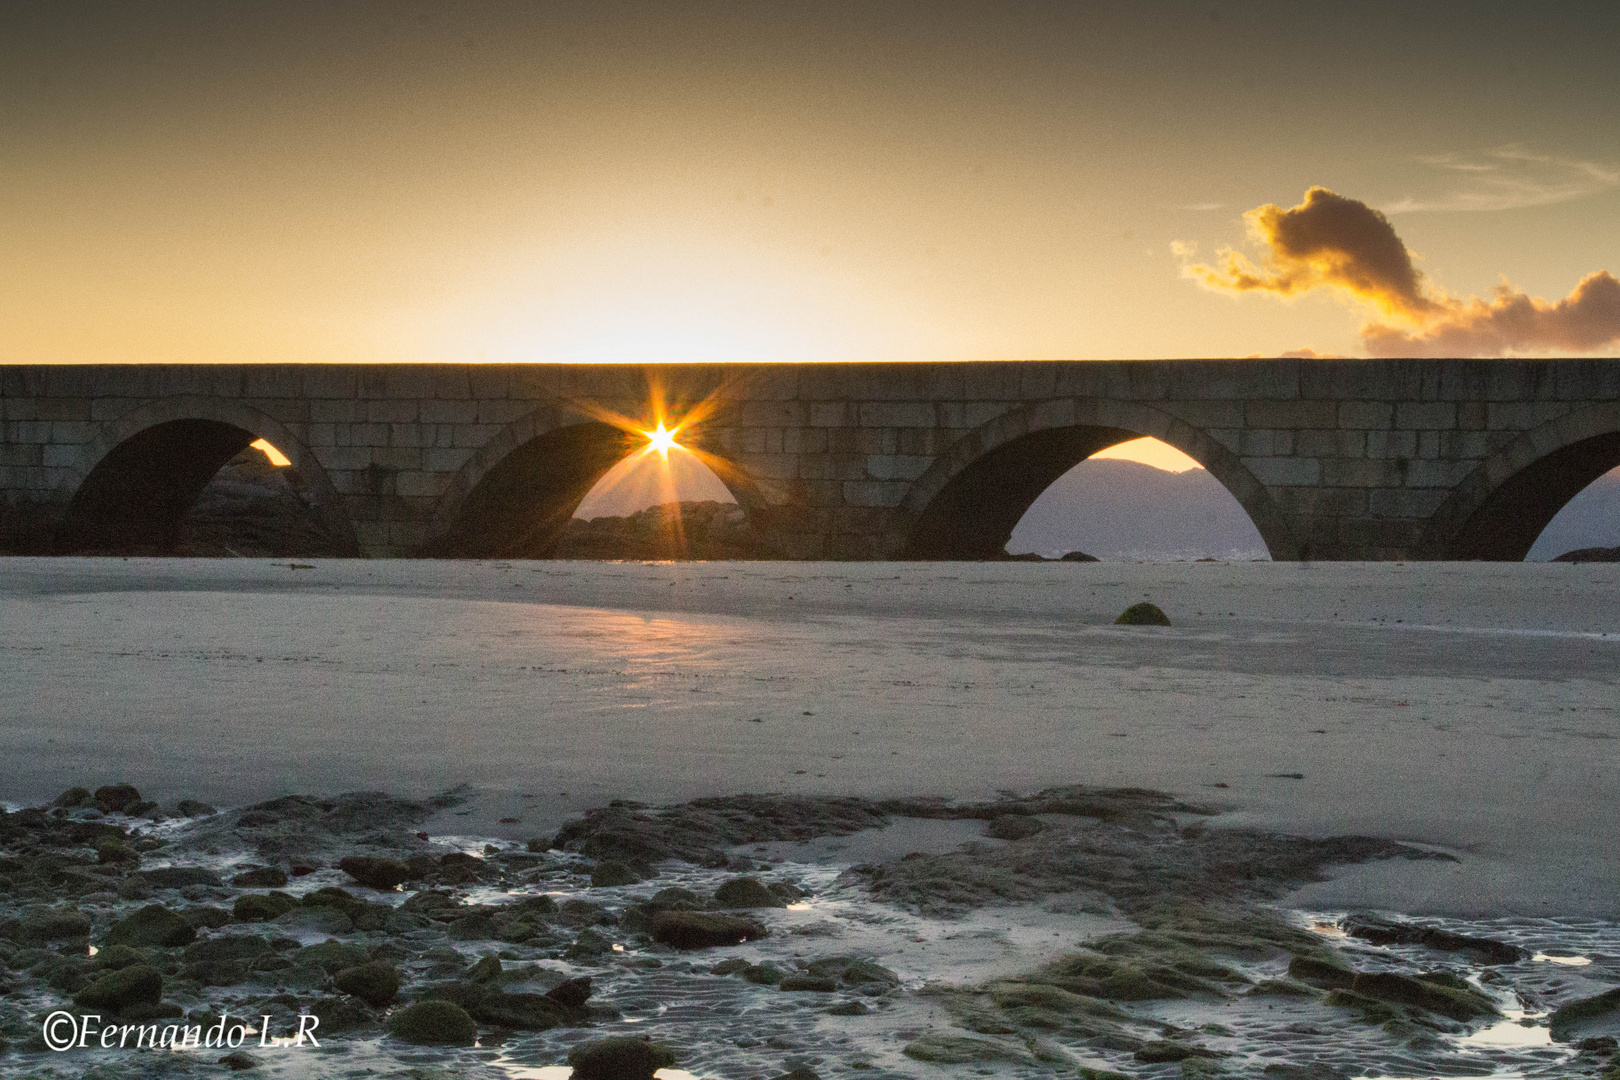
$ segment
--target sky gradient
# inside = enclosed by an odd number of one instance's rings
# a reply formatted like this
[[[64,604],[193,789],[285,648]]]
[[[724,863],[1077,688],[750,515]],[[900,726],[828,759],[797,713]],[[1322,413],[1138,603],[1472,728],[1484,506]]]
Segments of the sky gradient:
[[[1384,214],[1423,280],[1462,306],[1502,284],[1554,303],[1596,271],[1620,271],[1620,4],[1584,4],[950,3],[64,3],[0,3],[0,362],[950,360],[1368,354],[1366,299],[1333,287],[1235,292],[1188,275],[1229,248],[1266,267],[1245,212],[1300,204],[1315,185]]]

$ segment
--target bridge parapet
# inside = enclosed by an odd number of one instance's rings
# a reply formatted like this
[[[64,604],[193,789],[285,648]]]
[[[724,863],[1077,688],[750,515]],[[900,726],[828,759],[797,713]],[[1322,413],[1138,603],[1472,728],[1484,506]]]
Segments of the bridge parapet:
[[[1176,446],[1208,468],[1247,509],[1277,559],[1519,558],[1563,502],[1620,459],[1620,360],[1313,360],[1309,359],[793,365],[297,365],[13,366],[0,368],[0,491],[10,549],[60,549],[95,515],[141,514],[131,490],[167,515],[185,498],[162,477],[193,485],[233,443],[267,437],[310,479],[324,515],[363,555],[540,553],[584,492],[629,446],[601,417],[610,413],[650,423],[656,397],[678,418],[703,401],[695,442],[729,464],[724,477],[769,543],[790,558],[993,557],[1037,494],[1070,466],[1111,443],[1146,434]]]

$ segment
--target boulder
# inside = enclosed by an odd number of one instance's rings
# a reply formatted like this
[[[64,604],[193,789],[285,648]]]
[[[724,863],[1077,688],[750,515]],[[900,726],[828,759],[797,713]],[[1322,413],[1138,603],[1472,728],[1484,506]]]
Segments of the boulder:
[[[1141,602],[1129,607],[1114,620],[1116,625],[1144,626],[1170,626],[1171,622],[1167,615],[1156,605],[1146,602]]]
[[[196,939],[197,931],[185,918],[158,904],[153,904],[142,908],[133,914],[112,924],[106,939],[109,945],[125,945],[133,947],[178,947],[188,945]]]
[[[389,1027],[393,1034],[403,1041],[417,1045],[448,1045],[465,1046],[473,1044],[477,1037],[477,1027],[471,1016],[462,1008],[448,1001],[430,998],[408,1007],[390,1017]]]
[[[71,809],[94,805],[94,798],[89,789],[81,787],[73,787],[65,791],[52,802],[51,806]]]
[[[1524,950],[1509,943],[1487,938],[1467,936],[1429,927],[1366,917],[1353,917],[1345,921],[1344,930],[1351,936],[1380,945],[1401,944],[1414,944],[1445,952],[1464,954],[1482,964],[1493,965],[1516,963],[1525,957]]]
[[[296,955],[296,962],[314,965],[330,973],[334,973],[369,963],[370,952],[362,946],[329,940],[322,943],[300,949]]]
[[[94,800],[96,807],[106,813],[122,812],[129,807],[142,801],[139,791],[132,785],[122,783],[100,787],[94,793]]]
[[[627,864],[613,860],[604,860],[596,864],[591,870],[591,883],[593,887],[612,887],[633,884],[643,880],[642,876]]]
[[[86,938],[91,931],[91,921],[88,915],[76,909],[40,906],[33,906],[24,910],[16,924],[5,926],[3,936],[12,938],[23,944],[40,944]]]
[[[116,1012],[141,1004],[156,1005],[161,1001],[163,982],[162,974],[156,969],[144,963],[126,967],[102,977],[74,995],[75,1003],[85,1009],[103,1009]]]
[[[1070,562],[1099,562],[1098,558],[1080,551],[1071,551],[1064,554],[1060,557],[1059,561]]]
[[[231,934],[200,940],[186,947],[182,957],[186,963],[227,960],[252,960],[272,952],[272,946],[267,939],[256,934]]]
[[[660,911],[653,918],[650,925],[650,934],[656,942],[685,950],[734,945],[768,936],[768,930],[761,924],[751,919],[707,912],[675,911]]]
[[[270,892],[261,894],[245,894],[238,897],[233,905],[232,914],[237,922],[268,922],[298,907],[298,900],[285,892]]]
[[[575,977],[567,980],[546,992],[545,996],[566,1009],[574,1011],[583,1010],[592,992],[591,978],[587,977]]]
[[[778,908],[787,906],[785,902],[764,884],[755,878],[744,876],[731,879],[723,883],[715,891],[715,901],[718,906],[730,909]]]
[[[651,1080],[658,1069],[674,1065],[677,1057],[672,1050],[646,1040],[627,1037],[613,1037],[581,1043],[570,1049],[567,1061],[573,1067],[572,1080]]]
[[[256,866],[239,873],[229,880],[232,885],[242,888],[257,888],[280,889],[286,885],[288,879],[286,873],[278,868],[266,866]]]
[[[221,887],[223,883],[213,871],[200,867],[168,867],[139,871],[135,876],[154,889],[179,889],[195,886]]]
[[[1603,1028],[1613,1031],[1620,1031],[1620,986],[1601,994],[1564,1004],[1554,1011],[1550,1021],[1552,1038],[1559,1042],[1567,1042],[1580,1035],[1592,1034],[1594,1029]]]
[[[336,988],[359,999],[374,1008],[382,1008],[393,1002],[398,992],[401,980],[398,971],[391,965],[377,960],[341,970],[333,977]]]
[[[218,812],[210,805],[197,800],[183,799],[176,806],[177,813],[182,817],[191,818],[210,816]]]
[[[349,856],[340,860],[339,867],[354,880],[365,886],[382,891],[391,891],[411,877],[409,866],[397,860],[367,856]]]

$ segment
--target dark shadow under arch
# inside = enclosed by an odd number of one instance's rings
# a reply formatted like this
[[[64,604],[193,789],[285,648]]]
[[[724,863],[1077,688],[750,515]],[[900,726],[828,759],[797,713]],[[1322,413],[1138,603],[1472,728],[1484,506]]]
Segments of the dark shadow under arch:
[[[260,436],[224,421],[197,418],[167,421],[147,427],[116,445],[91,470],[76,491],[57,534],[57,550],[70,553],[80,551],[162,554],[173,552],[179,542],[181,521],[218,470]]]
[[[905,557],[916,559],[1000,559],[1015,527],[1034,501],[1063,474],[1093,454],[1117,444],[1143,437],[1139,432],[1110,427],[1080,426],[1042,430],[1008,441],[976,459],[953,477],[919,514],[910,535]]]
[[[423,554],[441,557],[504,558],[547,558],[553,553],[563,530],[577,506],[600,478],[639,444],[637,437],[606,423],[590,421],[554,428],[522,443],[484,473],[456,510],[454,520]]]
[[[1484,499],[1455,532],[1449,557],[1463,560],[1522,561],[1544,529],[1570,500],[1608,471],[1620,465],[1620,430],[1583,439],[1547,454],[1518,470]]]

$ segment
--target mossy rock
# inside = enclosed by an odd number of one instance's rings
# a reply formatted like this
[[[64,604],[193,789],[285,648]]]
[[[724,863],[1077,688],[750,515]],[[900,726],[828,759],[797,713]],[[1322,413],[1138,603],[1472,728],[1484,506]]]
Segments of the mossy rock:
[[[295,963],[315,965],[331,974],[368,963],[370,959],[370,952],[362,946],[331,940],[299,949],[294,959]]]
[[[1489,997],[1471,988],[1462,990],[1389,972],[1363,973],[1356,974],[1349,990],[1355,994],[1417,1008],[1462,1022],[1499,1015],[1499,1011]]]
[[[159,904],[152,904],[142,908],[131,915],[112,924],[107,937],[108,945],[125,945],[133,947],[182,947],[196,940],[197,931],[187,920]]]
[[[186,963],[193,963],[222,960],[252,960],[272,952],[272,946],[268,940],[256,934],[235,934],[198,941],[185,948],[183,956]]]
[[[596,864],[591,871],[590,878],[592,886],[602,888],[628,885],[640,882],[644,878],[635,869],[625,863],[613,860],[604,860]]]
[[[392,965],[379,961],[374,961],[341,970],[334,976],[334,984],[338,990],[353,996],[374,1008],[382,1008],[393,1002],[397,995],[401,982],[399,973]]]
[[[140,793],[134,786],[122,783],[98,788],[94,793],[94,800],[97,808],[108,813],[119,812],[141,801]]]
[[[492,956],[484,956],[470,967],[465,978],[474,983],[486,983],[498,981],[502,973],[502,966],[498,957]]]
[[[1140,626],[1170,626],[1171,622],[1167,615],[1157,606],[1147,601],[1131,605],[1114,620],[1116,625]]]
[[[707,912],[661,911],[651,921],[650,932],[654,942],[685,950],[734,945],[768,936],[768,930],[762,925],[750,919]]]
[[[976,1062],[1007,1061],[1024,1062],[1028,1060],[1028,1055],[1009,1046],[986,1039],[968,1036],[924,1035],[905,1046],[901,1052],[912,1059],[933,1064],[966,1064]]]
[[[137,963],[149,962],[150,956],[149,951],[122,944],[104,946],[90,959],[89,968],[102,971],[115,971]]]
[[[676,1054],[668,1048],[646,1040],[627,1037],[613,1037],[581,1043],[570,1050],[567,1059],[573,1070],[571,1080],[651,1080],[658,1069],[675,1065]]]
[[[260,894],[245,894],[237,898],[233,905],[232,914],[237,922],[269,922],[299,906],[297,899],[285,892],[271,892]]]
[[[243,888],[260,888],[279,889],[286,885],[288,880],[286,873],[278,868],[267,866],[256,866],[239,873],[230,879],[231,884]]]
[[[1011,814],[1000,814],[989,820],[986,825],[984,835],[991,838],[1012,841],[1026,839],[1042,831],[1043,825],[1039,819],[1031,815]]]
[[[157,1004],[162,998],[163,976],[156,968],[143,964],[135,964],[104,976],[74,995],[75,1004],[88,1009],[104,1009],[117,1012],[142,1004]]]
[[[411,871],[407,865],[396,860],[366,856],[351,856],[340,859],[339,868],[362,885],[382,891],[390,891],[411,878]]]
[[[730,909],[780,908],[787,906],[785,902],[765,884],[754,878],[745,876],[731,879],[723,883],[715,890],[715,901],[718,906]]]
[[[441,1045],[464,1046],[471,1045],[477,1040],[477,1025],[469,1014],[461,1007],[448,1001],[436,998],[418,1002],[391,1016],[388,1026],[392,1033],[403,1041],[417,1045]]]
[[[1606,1022],[1620,1027],[1620,986],[1602,994],[1567,1003],[1553,1012],[1550,1021],[1552,1038],[1556,1041],[1567,1042],[1586,1028]]]

